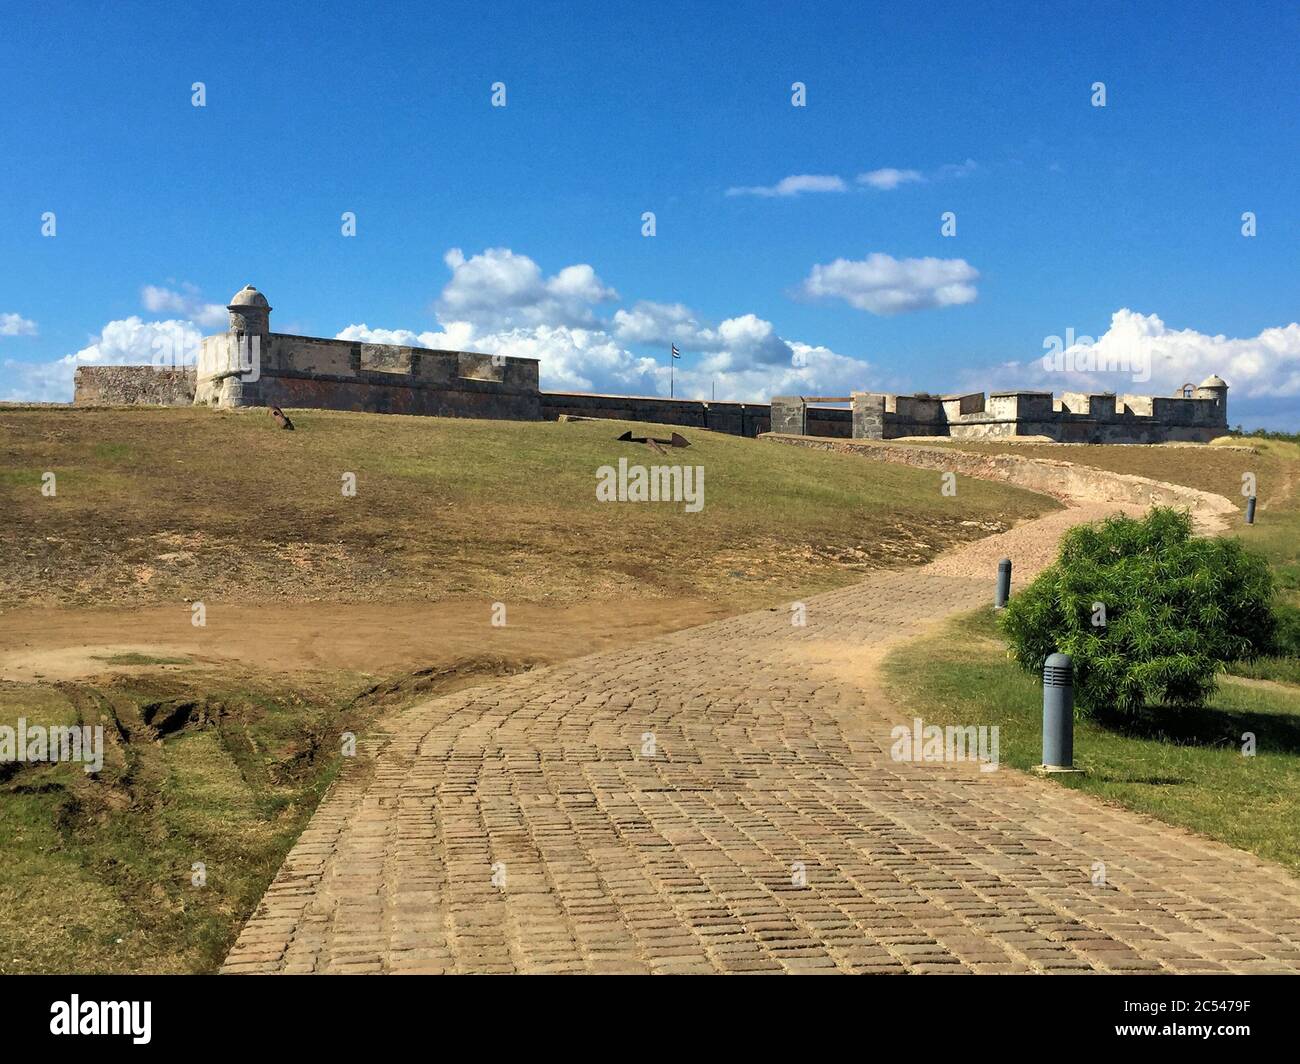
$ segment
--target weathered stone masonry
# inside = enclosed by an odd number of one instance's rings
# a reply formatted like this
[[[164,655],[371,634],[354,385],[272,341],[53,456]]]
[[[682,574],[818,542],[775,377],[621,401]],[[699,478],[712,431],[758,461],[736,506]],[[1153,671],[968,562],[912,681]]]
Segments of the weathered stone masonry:
[[[79,367],[76,373],[76,405],[207,405],[221,407],[272,406],[512,420],[553,420],[563,416],[617,419],[698,428],[751,437],[770,431],[794,435],[881,440],[910,436],[948,436],[967,439],[1039,436],[1063,442],[1154,443],[1170,441],[1207,442],[1227,431],[1227,384],[1216,375],[1174,397],[1067,393],[1057,400],[1048,392],[992,392],[940,397],[859,392],[843,397],[780,396],[765,404],[540,392],[537,360],[274,333],[270,331],[270,304],[262,293],[247,285],[229,303],[229,331],[203,338],[196,367],[170,369],[147,366]]]
[[[271,333],[269,326],[270,307],[265,297],[250,286],[238,293],[230,305],[231,327],[226,334],[203,338],[199,355],[195,403],[223,407],[264,406],[300,407],[427,415],[535,420],[541,417],[536,360]]]
[[[852,402],[852,438],[884,440],[906,437],[949,437],[963,439],[999,439],[1019,437],[1045,437],[1057,442],[1106,443],[1207,442],[1227,432],[1227,383],[1214,375],[1197,386],[1187,386],[1175,397],[1066,392],[1057,400],[1050,392],[1020,391],[938,396],[855,392],[851,397],[775,397],[772,402],[772,423],[774,432],[793,435],[828,435],[816,430],[813,415],[819,402]]]
[[[92,406],[142,405],[187,406],[193,405],[196,387],[196,372],[194,367],[163,368],[113,365],[78,367],[75,374],[75,401],[77,405]]]

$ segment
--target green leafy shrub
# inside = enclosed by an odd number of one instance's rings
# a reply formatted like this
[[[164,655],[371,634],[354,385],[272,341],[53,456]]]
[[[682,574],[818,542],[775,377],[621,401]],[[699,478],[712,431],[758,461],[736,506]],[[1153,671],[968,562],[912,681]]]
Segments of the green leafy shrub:
[[[1075,698],[1081,710],[1131,713],[1149,704],[1201,705],[1215,689],[1215,675],[1222,663],[1266,654],[1274,644],[1273,579],[1266,562],[1234,539],[1193,537],[1190,516],[1168,508],[1156,508],[1140,521],[1118,515],[1099,524],[1075,527],[1065,536],[1058,560],[1009,603],[1000,621],[1016,659],[1025,669],[1040,675],[1046,656],[1058,650],[1071,654],[1075,667]]]

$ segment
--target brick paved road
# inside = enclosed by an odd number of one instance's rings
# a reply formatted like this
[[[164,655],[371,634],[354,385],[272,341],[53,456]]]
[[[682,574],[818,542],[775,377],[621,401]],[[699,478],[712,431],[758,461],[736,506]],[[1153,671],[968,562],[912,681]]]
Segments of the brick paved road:
[[[1022,579],[1047,560],[1063,527],[1102,512],[1098,507],[1063,512],[954,552],[925,569],[881,572],[861,584],[807,600],[807,627],[794,627],[786,610],[750,614],[432,700],[391,718],[324,801],[227,959],[227,972],[1190,972],[1300,971],[1300,881],[1259,859],[1008,769],[983,774],[972,766],[898,763],[889,758],[890,727],[907,721],[876,688],[873,664],[890,643],[917,633],[930,621],[988,600],[996,558],[1007,553]],[[1106,863],[1107,886],[1090,882],[1095,861]],[[642,752],[645,733],[654,734],[654,757]],[[806,886],[795,886],[796,861],[805,869]]]

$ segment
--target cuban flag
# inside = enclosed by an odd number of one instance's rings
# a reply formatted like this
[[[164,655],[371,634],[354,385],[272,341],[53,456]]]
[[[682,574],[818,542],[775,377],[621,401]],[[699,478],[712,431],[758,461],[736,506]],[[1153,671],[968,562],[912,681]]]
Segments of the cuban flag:
[[[681,356],[679,351],[675,345],[671,345],[671,357],[678,360]]]

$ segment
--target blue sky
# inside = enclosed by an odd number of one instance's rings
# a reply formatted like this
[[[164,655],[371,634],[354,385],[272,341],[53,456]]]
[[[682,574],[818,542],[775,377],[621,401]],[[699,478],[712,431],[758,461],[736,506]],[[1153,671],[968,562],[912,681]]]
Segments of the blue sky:
[[[542,358],[544,387],[666,393],[666,343],[682,347],[677,393],[766,400],[774,391],[961,389],[992,385],[1164,392],[1217,371],[1229,380],[1231,421],[1300,429],[1298,100],[1293,66],[1300,20],[1296,4],[751,4],[474,4],[76,5],[11,16],[0,47],[0,399],[67,399],[77,362],[146,360],[158,334],[218,332],[219,306],[249,281],[271,298],[274,330],[502,350]],[[1098,338],[1077,352],[1150,358],[1151,374],[1061,372],[1041,365],[1045,339],[1068,333]],[[342,212],[356,212],[357,236],[341,235]],[[506,84],[506,107],[491,106],[492,83]],[[791,106],[793,82],[806,84],[806,107]],[[940,235],[943,212],[956,214],[956,236]],[[202,81],[207,106],[192,107],[192,83]],[[55,212],[56,236],[40,234],[45,211]],[[1094,82],[1105,82],[1106,107],[1092,106]],[[644,211],[655,212],[656,235],[642,236]],[[1246,211],[1256,215],[1256,236],[1241,235]]]

